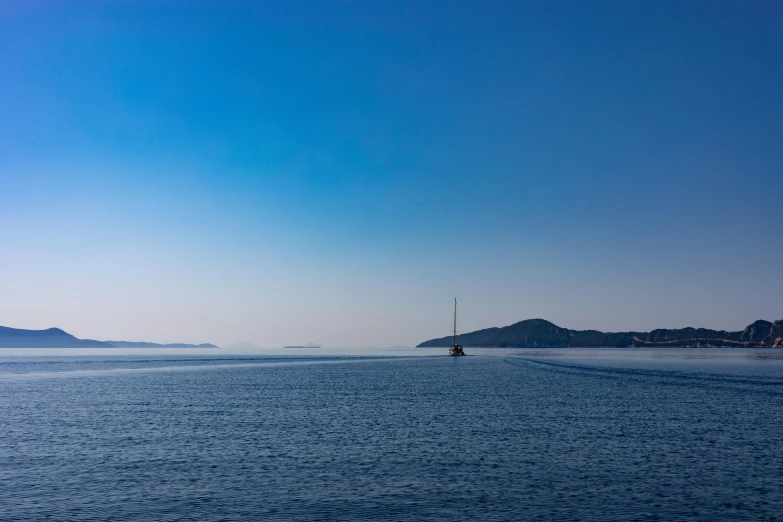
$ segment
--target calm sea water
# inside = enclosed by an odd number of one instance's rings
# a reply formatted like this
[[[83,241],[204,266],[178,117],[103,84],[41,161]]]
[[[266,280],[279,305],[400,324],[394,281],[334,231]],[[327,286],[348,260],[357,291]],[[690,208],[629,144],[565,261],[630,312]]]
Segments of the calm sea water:
[[[479,355],[453,359],[417,350],[418,357],[242,356],[165,356],[0,357],[0,520],[465,520],[683,520],[773,520],[783,513],[783,352],[774,350],[667,350],[640,352],[617,350],[474,350]]]

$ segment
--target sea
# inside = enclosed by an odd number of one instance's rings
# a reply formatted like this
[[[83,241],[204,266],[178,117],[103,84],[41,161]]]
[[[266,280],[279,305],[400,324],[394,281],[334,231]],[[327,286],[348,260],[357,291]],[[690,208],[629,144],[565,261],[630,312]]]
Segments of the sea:
[[[466,357],[445,357],[445,349],[350,350],[337,353],[316,349],[270,353],[229,353],[219,350],[160,353],[140,349],[114,353],[25,350],[0,352],[0,521],[231,521],[240,520],[305,521],[728,520],[783,520],[783,349],[468,349]]]

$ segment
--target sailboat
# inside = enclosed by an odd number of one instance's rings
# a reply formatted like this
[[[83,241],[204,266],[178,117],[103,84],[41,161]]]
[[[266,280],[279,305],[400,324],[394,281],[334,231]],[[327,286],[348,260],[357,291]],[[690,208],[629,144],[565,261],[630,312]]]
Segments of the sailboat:
[[[453,346],[449,350],[448,356],[465,356],[462,346],[457,344],[457,326],[456,322],[457,316],[457,300],[455,297],[454,310],[454,315]]]

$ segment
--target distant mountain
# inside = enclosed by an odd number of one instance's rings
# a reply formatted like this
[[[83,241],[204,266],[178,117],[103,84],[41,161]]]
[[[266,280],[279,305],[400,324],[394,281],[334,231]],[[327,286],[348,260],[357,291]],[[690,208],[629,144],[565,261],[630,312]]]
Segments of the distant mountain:
[[[114,347],[123,348],[218,348],[218,346],[209,343],[195,344],[179,343],[161,344],[149,342],[139,342],[117,341],[105,341],[105,343]]]
[[[772,322],[759,320],[746,327],[743,331],[731,332],[700,328],[666,329],[657,329],[650,332],[630,332],[606,333],[595,330],[569,330],[542,319],[529,319],[501,328],[490,328],[460,335],[457,340],[462,346],[485,347],[553,348],[564,347],[783,347],[783,320]],[[417,347],[447,347],[453,345],[453,336],[448,336],[420,343]]]
[[[316,343],[310,342],[307,343],[303,345],[289,345],[282,347],[285,348],[322,348],[325,346]]]
[[[197,345],[181,343],[167,344],[161,344],[145,342],[107,341],[103,342],[89,339],[79,339],[58,328],[51,328],[44,330],[29,330],[4,327],[0,326],[0,348],[133,348],[217,348],[217,346],[206,343]]]
[[[44,330],[29,330],[4,327],[0,327],[0,347],[9,348],[112,348],[110,344],[94,340],[84,339],[79,339],[69,334],[58,328],[51,328]]]

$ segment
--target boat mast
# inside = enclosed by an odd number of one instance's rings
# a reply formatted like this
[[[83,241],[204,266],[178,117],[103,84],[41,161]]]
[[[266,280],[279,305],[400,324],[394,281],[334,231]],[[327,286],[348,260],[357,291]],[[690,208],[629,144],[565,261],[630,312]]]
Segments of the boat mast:
[[[454,343],[453,343],[455,347],[457,346],[456,337],[456,325],[457,305],[457,300],[455,296],[454,318],[454,329],[453,331]]]

